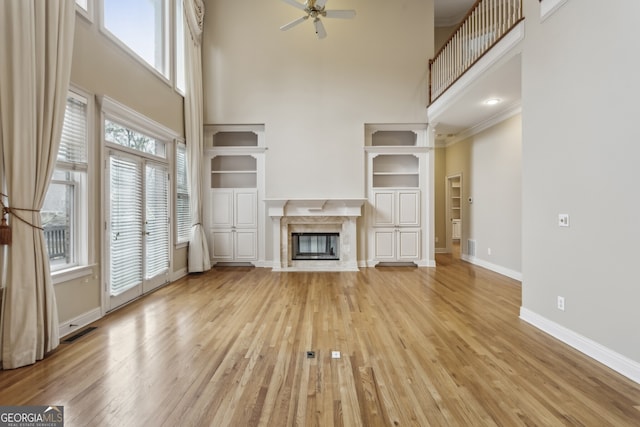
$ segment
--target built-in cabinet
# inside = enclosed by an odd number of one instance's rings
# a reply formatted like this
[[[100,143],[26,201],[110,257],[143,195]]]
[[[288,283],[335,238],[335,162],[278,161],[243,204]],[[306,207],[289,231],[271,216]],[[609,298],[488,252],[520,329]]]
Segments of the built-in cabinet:
[[[241,189],[215,188],[211,190],[210,219],[210,247],[211,257],[218,262],[232,262],[253,261],[257,260],[257,244],[258,240],[257,229],[257,189]]]
[[[449,200],[448,204],[449,212],[449,216],[451,223],[451,240],[457,240],[461,239],[461,202],[462,194],[461,175],[456,175],[448,177],[449,190],[448,193]]]
[[[212,264],[221,263],[249,263],[257,264],[264,261],[264,208],[260,202],[264,197],[264,128],[260,125],[206,125],[205,130],[205,178],[207,193],[205,208],[205,218],[207,222],[209,250]]]
[[[367,125],[365,128],[366,144],[368,208],[367,213],[367,265],[374,265],[381,262],[413,262],[420,265],[427,265],[426,230],[426,211],[423,196],[427,194],[426,181],[427,161],[428,149],[426,145],[426,125]]]
[[[374,241],[375,260],[388,262],[401,261],[417,261],[420,257],[421,230],[420,225],[420,190],[391,190],[373,190],[372,194],[373,198],[373,225],[372,230]]]

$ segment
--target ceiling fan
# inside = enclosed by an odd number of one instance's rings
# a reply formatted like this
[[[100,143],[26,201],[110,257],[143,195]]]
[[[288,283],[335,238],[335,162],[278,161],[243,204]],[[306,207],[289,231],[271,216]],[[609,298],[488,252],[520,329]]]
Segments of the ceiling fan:
[[[285,31],[301,23],[310,18],[312,18],[316,33],[319,39],[326,38],[327,34],[323,24],[320,18],[331,18],[350,19],[354,18],[356,14],[355,10],[325,10],[325,6],[328,0],[306,0],[304,4],[294,0],[282,0],[285,2],[305,12],[305,15],[280,27],[280,30]]]

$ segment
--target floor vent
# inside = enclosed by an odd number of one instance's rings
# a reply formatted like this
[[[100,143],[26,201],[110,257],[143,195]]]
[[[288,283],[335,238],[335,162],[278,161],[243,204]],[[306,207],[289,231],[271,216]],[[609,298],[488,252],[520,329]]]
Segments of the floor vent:
[[[471,239],[468,239],[467,248],[467,255],[472,256],[470,257],[475,257],[476,253],[476,241]]]
[[[65,343],[71,343],[75,341],[85,335],[91,332],[96,329],[98,328],[96,327],[88,327],[84,329],[69,337],[64,340]]]

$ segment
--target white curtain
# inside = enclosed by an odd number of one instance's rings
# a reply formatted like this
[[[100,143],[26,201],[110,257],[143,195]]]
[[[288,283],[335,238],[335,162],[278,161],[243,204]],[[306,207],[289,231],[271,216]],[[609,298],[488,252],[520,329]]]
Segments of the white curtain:
[[[209,253],[204,229],[201,222],[203,214],[202,199],[203,192],[202,185],[203,128],[203,102],[201,45],[204,15],[204,0],[184,0],[185,40],[185,65],[186,84],[185,107],[185,133],[187,144],[188,175],[190,187],[190,205],[192,224],[188,253],[188,272],[204,272],[211,268]]]
[[[26,224],[12,214],[9,218],[14,241],[8,248],[8,260],[0,336],[2,365],[4,369],[19,368],[41,359],[59,344],[57,309],[43,233],[41,226],[40,213],[55,163],[61,135],[70,76],[75,22],[75,0],[44,1],[40,0],[1,0],[0,5],[0,144],[2,148],[5,186],[9,197],[8,204],[13,208],[30,209],[15,212],[35,227]]]

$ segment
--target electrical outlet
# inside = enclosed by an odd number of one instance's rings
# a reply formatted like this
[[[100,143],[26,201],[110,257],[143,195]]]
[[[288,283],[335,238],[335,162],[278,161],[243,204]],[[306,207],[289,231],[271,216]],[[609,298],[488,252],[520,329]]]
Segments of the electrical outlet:
[[[435,239],[435,243],[438,243],[439,241],[439,239],[436,235]]]
[[[561,296],[558,296],[557,299],[557,308],[562,311],[566,310],[565,309],[565,298]]]
[[[340,351],[331,351],[331,358],[334,359],[340,359],[341,356]]]
[[[487,248],[487,252],[489,256],[490,254],[491,256],[492,252],[491,248]]]
[[[558,225],[561,227],[569,227],[569,214],[559,214],[558,217]]]

